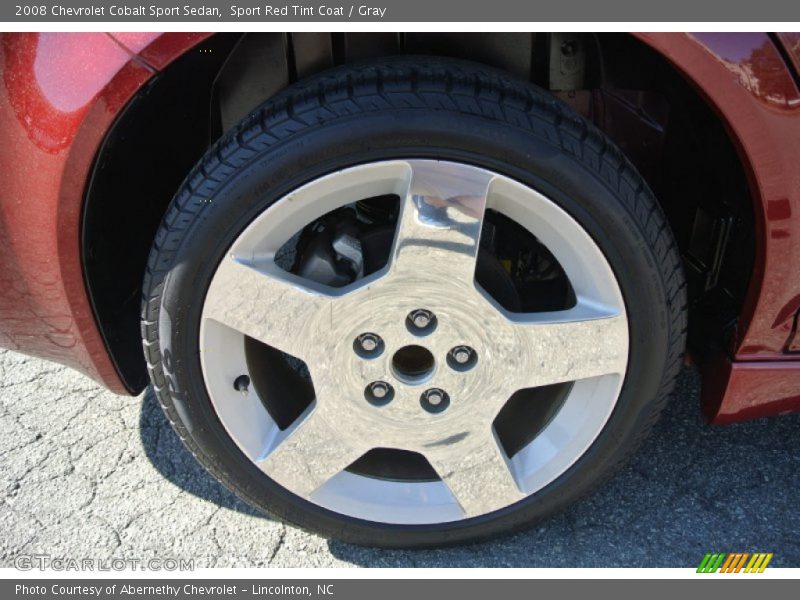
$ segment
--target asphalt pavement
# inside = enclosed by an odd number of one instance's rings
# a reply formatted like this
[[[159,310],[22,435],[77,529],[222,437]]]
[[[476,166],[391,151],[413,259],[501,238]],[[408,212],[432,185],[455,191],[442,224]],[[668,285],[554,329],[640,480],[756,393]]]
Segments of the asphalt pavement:
[[[772,566],[800,567],[800,414],[722,427],[704,426],[699,410],[699,379],[695,370],[684,369],[666,412],[631,463],[597,493],[554,518],[526,532],[487,543],[430,551],[388,551],[362,548],[328,540],[285,526],[252,510],[205,472],[182,446],[149,391],[138,397],[117,396],[66,367],[6,351],[0,351],[0,564],[11,567],[19,554],[43,554],[65,558],[193,558],[196,567],[249,566],[315,567],[320,566],[525,567],[695,567],[706,552],[774,552]]]

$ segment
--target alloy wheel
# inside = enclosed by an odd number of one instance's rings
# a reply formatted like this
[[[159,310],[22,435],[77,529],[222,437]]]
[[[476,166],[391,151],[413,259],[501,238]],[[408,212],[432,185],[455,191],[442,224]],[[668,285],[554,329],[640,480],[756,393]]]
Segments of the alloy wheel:
[[[414,159],[368,163],[332,173],[306,184],[272,204],[239,235],[216,270],[205,297],[200,326],[200,361],[208,394],[219,419],[240,450],[270,478],[297,496],[337,513],[380,523],[423,524],[457,521],[501,510],[540,490],[570,468],[596,439],[615,407],[627,368],[629,336],[625,307],[619,285],[603,253],[577,221],[541,193],[497,172],[462,163]],[[324,214],[363,199],[384,196],[399,197],[399,213],[387,265],[340,288],[321,284],[280,267],[279,252],[295,234]],[[559,262],[574,292],[574,303],[564,310],[515,312],[502,305],[476,281],[476,268],[485,216],[489,210],[498,212],[533,234]],[[313,399],[291,423],[280,424],[267,408],[264,389],[250,383],[257,378],[246,349],[249,338],[294,358],[313,385]],[[562,400],[541,428],[510,453],[497,430],[498,417],[516,393],[569,383]],[[349,468],[377,448],[399,450],[422,457],[436,477],[422,478],[377,477]]]

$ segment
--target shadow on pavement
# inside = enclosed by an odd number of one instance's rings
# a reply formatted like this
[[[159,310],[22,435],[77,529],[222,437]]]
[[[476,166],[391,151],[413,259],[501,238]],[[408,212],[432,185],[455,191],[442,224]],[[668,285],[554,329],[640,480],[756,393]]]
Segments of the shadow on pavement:
[[[800,414],[712,428],[703,423],[699,409],[699,375],[686,368],[680,375],[672,400],[652,433],[625,468],[598,491],[573,507],[525,532],[486,543],[439,550],[391,551],[363,548],[329,540],[330,553],[341,560],[363,566],[380,567],[696,567],[706,552],[775,552],[772,567],[800,567],[800,513],[797,509],[797,494],[800,489]],[[191,493],[225,507],[259,515],[212,478],[184,448],[168,424],[150,390],[146,392],[141,415],[141,440],[151,461],[167,479]]]
[[[140,418],[140,438],[147,457],[157,470],[170,482],[190,493],[220,506],[247,514],[267,518],[264,514],[250,507],[208,473],[185,447],[170,425],[157,400],[152,387],[148,387],[143,396]]]

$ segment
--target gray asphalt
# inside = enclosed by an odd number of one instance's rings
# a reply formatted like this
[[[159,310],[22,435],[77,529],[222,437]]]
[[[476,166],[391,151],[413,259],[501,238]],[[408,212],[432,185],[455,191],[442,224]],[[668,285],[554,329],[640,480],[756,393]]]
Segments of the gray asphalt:
[[[247,566],[317,567],[322,566],[528,567],[567,566],[694,567],[707,551],[774,551],[773,566],[800,566],[800,513],[797,493],[800,488],[800,414],[723,427],[706,427],[698,409],[699,378],[693,370],[684,370],[667,411],[632,462],[598,493],[527,532],[488,543],[434,551],[379,551],[333,542],[284,526],[251,510],[206,473],[181,446],[149,391],[137,398],[116,396],[68,368],[0,350],[0,566],[11,566],[19,554],[43,553],[62,558],[194,558],[196,567]]]

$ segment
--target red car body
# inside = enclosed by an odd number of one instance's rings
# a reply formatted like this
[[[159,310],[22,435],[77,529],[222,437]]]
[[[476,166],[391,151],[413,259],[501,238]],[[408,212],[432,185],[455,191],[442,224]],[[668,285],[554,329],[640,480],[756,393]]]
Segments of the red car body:
[[[128,101],[160,71],[210,34],[100,33],[3,34],[0,55],[0,346],[61,362],[79,370],[118,393],[129,393],[111,359],[91,306],[81,259],[81,215],[91,167],[108,131]],[[800,305],[800,101],[796,75],[800,68],[800,35],[652,33],[635,36],[664,57],[693,84],[724,123],[744,165],[754,205],[756,246],[754,271],[731,347],[704,363],[703,406],[709,421],[721,423],[800,410],[800,337],[795,336]],[[760,62],[745,64],[742,58],[761,47]]]

